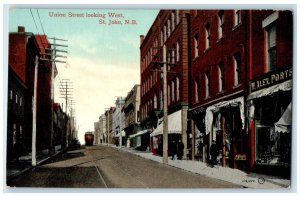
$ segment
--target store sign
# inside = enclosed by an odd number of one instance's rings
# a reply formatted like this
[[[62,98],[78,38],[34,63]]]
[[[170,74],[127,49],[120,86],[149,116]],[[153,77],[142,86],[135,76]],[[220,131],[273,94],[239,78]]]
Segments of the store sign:
[[[206,112],[206,109],[203,107],[198,107],[198,108],[188,111],[188,119],[193,119],[194,117]]]
[[[247,158],[248,157],[244,154],[238,154],[235,156],[235,160],[241,161],[245,161]]]
[[[250,82],[250,92],[256,91],[261,89],[264,88],[277,84],[292,78],[292,68],[289,68],[284,70],[268,73],[258,79],[254,80]]]

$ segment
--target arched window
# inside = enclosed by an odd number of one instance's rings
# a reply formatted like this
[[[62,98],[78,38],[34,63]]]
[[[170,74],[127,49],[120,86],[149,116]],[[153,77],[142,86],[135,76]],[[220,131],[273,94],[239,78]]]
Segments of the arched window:
[[[224,35],[224,12],[223,10],[219,12],[218,15],[218,38],[221,39]]]
[[[205,49],[208,49],[210,46],[210,25],[208,22],[205,26]]]
[[[179,81],[179,77],[176,77],[176,97],[178,102],[180,99],[180,88]]]

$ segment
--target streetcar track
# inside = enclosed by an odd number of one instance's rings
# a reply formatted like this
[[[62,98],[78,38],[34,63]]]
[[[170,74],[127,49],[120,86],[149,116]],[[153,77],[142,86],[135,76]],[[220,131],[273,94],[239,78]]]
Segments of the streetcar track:
[[[131,171],[127,168],[125,167],[121,168],[123,167],[120,167],[121,162],[119,162],[111,157],[112,159],[110,160],[113,165],[118,168],[125,174],[126,174],[131,177],[135,179],[133,180],[136,180],[139,184],[143,186],[143,188],[149,188],[145,182],[141,180],[138,176],[134,175],[128,171]],[[95,150],[97,149],[92,149]],[[97,150],[99,150],[98,148]]]
[[[95,163],[94,158],[89,150],[88,151],[88,152],[90,156],[92,159],[91,161],[96,169],[99,176],[102,182],[104,183],[106,189],[107,188],[109,187],[107,185],[106,182],[101,174],[99,169]]]

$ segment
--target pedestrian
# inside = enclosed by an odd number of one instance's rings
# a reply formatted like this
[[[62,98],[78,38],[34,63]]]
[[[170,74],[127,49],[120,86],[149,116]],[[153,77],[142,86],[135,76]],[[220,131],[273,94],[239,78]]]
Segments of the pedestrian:
[[[218,164],[217,157],[219,153],[216,143],[216,142],[214,139],[210,148],[210,153],[211,159],[210,161],[211,167],[215,167],[213,166]]]
[[[170,151],[171,159],[174,160],[175,159],[176,149],[176,144],[174,140],[172,141],[171,142],[170,147]]]
[[[178,144],[177,150],[177,154],[178,160],[181,160],[182,159],[184,146],[183,141],[182,143],[181,139],[179,139]]]

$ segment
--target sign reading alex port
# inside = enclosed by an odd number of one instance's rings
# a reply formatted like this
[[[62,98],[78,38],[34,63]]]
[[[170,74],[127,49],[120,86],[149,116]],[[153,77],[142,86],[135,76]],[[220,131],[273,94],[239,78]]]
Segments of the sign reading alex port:
[[[261,89],[266,88],[271,86],[288,80],[292,78],[292,68],[290,67],[282,69],[278,70],[277,70],[274,72],[270,72],[258,78],[251,81],[250,84],[250,92],[253,92]]]

